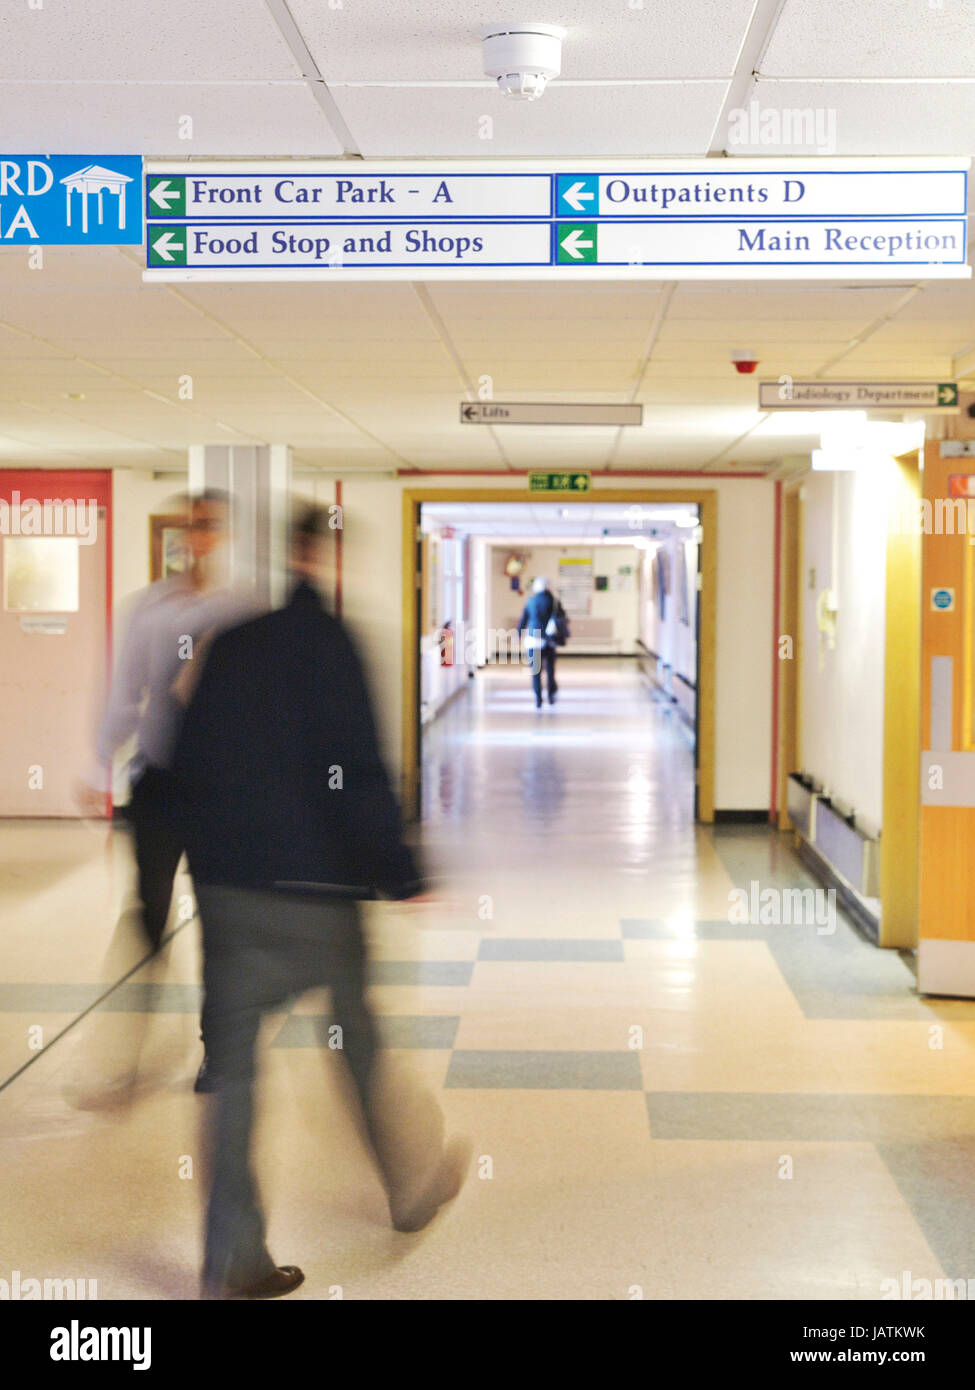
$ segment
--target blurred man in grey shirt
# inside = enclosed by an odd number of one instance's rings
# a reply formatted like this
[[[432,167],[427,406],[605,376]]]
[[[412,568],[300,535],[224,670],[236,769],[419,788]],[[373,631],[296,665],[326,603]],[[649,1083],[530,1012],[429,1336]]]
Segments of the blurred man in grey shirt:
[[[258,604],[226,587],[229,497],[210,489],[190,499],[186,529],[187,565],[185,571],[152,584],[139,598],[129,620],[96,743],[98,766],[78,795],[83,810],[90,815],[104,815],[105,793],[112,789],[112,756],[135,735],[136,747],[129,768],[131,791],[129,814],[134,833],[142,929],[153,953],[160,948],[170,908],[175,875],[184,849],[173,815],[170,764],[185,703],[180,700],[178,686],[185,682],[202,639],[257,614]],[[198,1090],[206,1087],[205,1062],[198,1081]]]

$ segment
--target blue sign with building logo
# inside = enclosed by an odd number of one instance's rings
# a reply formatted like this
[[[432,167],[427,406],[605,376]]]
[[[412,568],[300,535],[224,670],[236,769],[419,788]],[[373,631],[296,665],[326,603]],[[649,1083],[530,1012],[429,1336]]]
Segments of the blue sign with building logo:
[[[121,244],[140,245],[143,239],[142,218],[142,156],[64,155],[0,155],[0,247],[17,246]]]

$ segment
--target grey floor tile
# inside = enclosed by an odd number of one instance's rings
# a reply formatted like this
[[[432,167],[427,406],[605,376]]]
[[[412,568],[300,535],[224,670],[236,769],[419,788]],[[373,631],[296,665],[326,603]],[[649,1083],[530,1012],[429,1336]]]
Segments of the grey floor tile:
[[[706,1140],[904,1142],[963,1137],[975,1133],[975,1097],[959,1096],[873,1095],[701,1092],[697,1093],[655,1092],[647,1093],[647,1107],[652,1138]]]
[[[603,1090],[641,1090],[642,1082],[638,1059],[633,1052],[600,1052],[471,1050],[453,1052],[445,1083],[447,1088]]]
[[[367,976],[371,985],[408,986],[428,985],[433,986],[469,986],[474,963],[470,961],[371,961]]]
[[[478,961],[575,961],[579,962],[622,961],[624,957],[621,942],[603,939],[559,939],[487,938],[481,942],[478,955]]]
[[[110,987],[105,984],[34,983],[24,982],[20,983],[0,983],[0,1012],[25,1013],[37,1012],[72,1013],[83,1011]]]
[[[950,1278],[972,1280],[975,1289],[975,1133],[955,1138],[914,1143],[890,1141],[878,1144],[878,1151],[891,1173],[901,1193],[910,1206],[930,1246]],[[931,1278],[931,1270],[910,1271],[916,1277]],[[893,1270],[883,1277],[898,1278],[902,1272]]]
[[[387,1048],[448,1050],[452,1047],[460,1021],[459,1016],[407,1016],[389,1015],[376,1018],[381,1046]],[[331,1018],[311,1015],[291,1015],[285,1021],[273,1041],[272,1046],[287,1048],[320,1047],[327,1046]]]
[[[176,1013],[200,1013],[203,1002],[203,990],[200,984],[168,982],[127,982],[118,986],[104,1001],[100,1007],[106,1011]]]

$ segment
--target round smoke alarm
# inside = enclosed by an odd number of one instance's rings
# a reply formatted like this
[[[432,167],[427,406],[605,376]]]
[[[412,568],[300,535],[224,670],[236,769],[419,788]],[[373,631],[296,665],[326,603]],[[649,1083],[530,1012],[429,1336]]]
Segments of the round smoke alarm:
[[[561,50],[566,31],[560,26],[537,23],[516,23],[508,22],[485,26],[481,32],[485,73],[495,79],[503,95],[522,100],[536,100],[542,95],[549,80],[559,75],[561,68]]]

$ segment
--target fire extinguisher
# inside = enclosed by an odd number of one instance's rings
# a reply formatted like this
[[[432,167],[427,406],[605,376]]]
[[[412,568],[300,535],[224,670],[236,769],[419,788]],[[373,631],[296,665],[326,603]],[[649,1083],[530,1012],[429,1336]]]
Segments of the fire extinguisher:
[[[454,663],[453,659],[454,653],[454,635],[449,621],[444,624],[439,634],[440,656],[440,666],[445,667],[452,667]]]

